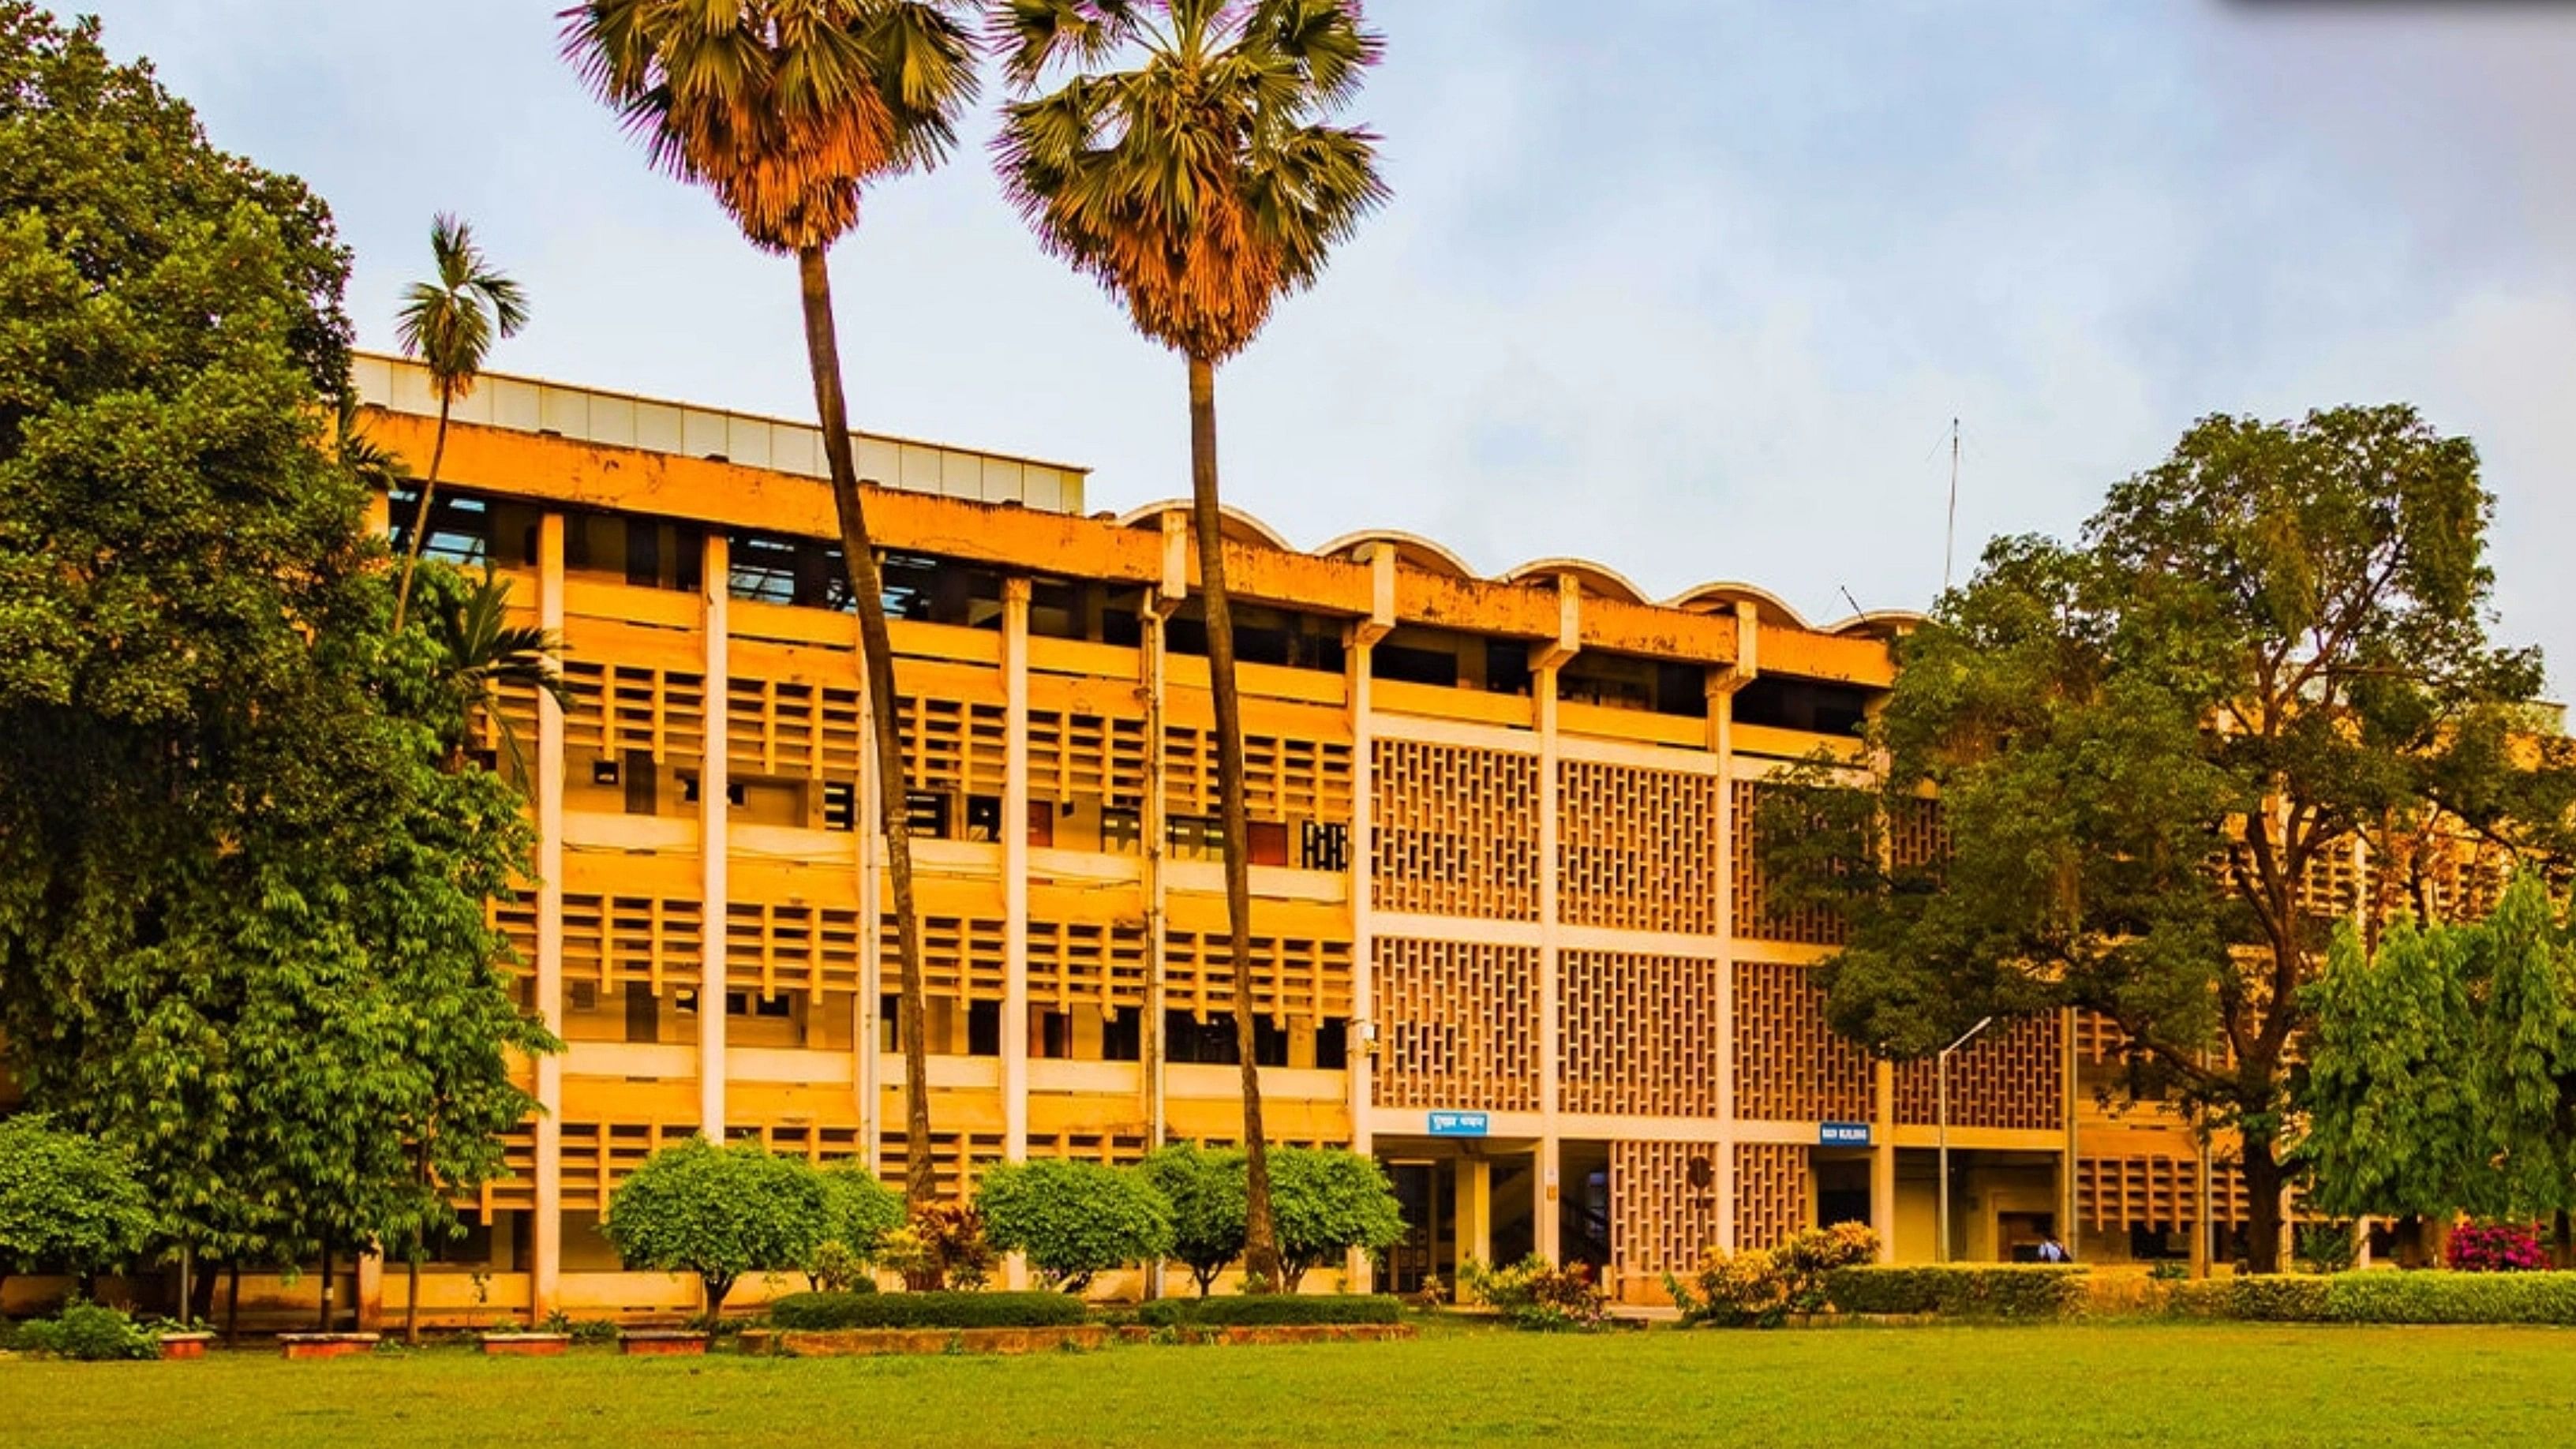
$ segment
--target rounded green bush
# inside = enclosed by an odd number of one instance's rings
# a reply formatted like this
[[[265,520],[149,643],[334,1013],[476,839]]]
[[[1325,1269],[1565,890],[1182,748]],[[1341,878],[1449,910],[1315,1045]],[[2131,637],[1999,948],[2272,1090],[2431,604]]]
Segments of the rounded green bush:
[[[975,1196],[989,1242],[1003,1250],[1022,1252],[1042,1279],[1069,1292],[1080,1292],[1099,1273],[1160,1256],[1172,1247],[1172,1206],[1142,1173],[1078,1159],[1039,1159],[995,1166],[986,1171]]]

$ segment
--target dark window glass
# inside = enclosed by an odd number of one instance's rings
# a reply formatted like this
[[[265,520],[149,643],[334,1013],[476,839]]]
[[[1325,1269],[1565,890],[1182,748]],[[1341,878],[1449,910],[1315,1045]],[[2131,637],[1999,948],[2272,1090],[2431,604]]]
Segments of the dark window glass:
[[[1763,675],[1744,687],[1734,698],[1734,718],[1741,723],[1836,735],[1857,734],[1865,718],[1868,692],[1856,687],[1784,676]]]
[[[1140,1061],[1142,1057],[1142,1011],[1136,1006],[1118,1007],[1104,1018],[1103,1059],[1111,1061]]]
[[[968,1054],[972,1056],[999,1056],[1001,1052],[1001,1003],[989,1000],[969,1002],[967,1024]]]

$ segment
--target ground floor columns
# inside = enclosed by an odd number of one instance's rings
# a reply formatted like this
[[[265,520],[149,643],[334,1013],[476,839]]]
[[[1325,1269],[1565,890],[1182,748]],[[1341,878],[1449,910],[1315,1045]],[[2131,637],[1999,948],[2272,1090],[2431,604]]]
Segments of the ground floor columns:
[[[548,1029],[560,1036],[563,1024],[565,718],[562,706],[550,691],[538,691],[537,792],[537,943],[534,987],[538,1014]],[[533,1229],[530,1242],[530,1322],[540,1322],[559,1306],[561,1261],[561,1116],[564,1104],[562,1057],[552,1053],[538,1057],[533,1072],[538,1109],[534,1131]],[[564,625],[564,515],[549,510],[540,521],[538,543],[538,624],[551,637],[560,638]]]

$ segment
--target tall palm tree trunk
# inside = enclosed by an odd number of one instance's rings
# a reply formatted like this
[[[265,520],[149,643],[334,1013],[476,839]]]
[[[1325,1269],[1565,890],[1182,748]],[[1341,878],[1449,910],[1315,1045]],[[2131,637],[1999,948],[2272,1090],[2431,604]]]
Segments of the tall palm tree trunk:
[[[399,633],[403,625],[415,572],[424,550],[437,478],[443,463],[444,447],[448,432],[452,399],[442,388],[430,467],[424,480],[398,586],[396,607],[393,619],[394,632]]]
[[[907,794],[908,773],[903,752],[892,656],[880,571],[866,523],[850,444],[826,258],[822,247],[810,245],[797,253],[807,343],[846,570],[857,605],[862,656],[877,753],[881,822],[886,841],[888,878],[897,925],[901,988],[898,1030],[905,1068],[906,1142],[906,1199],[917,1210],[937,1197],[927,1087],[926,993],[921,936],[914,903]]]
[[[1284,1285],[1274,1223],[1258,1067],[1250,947],[1252,932],[1244,748],[1229,594],[1224,571],[1213,392],[1214,366],[1207,358],[1192,356],[1188,363],[1193,519],[1198,543],[1208,662],[1218,749],[1219,806],[1233,991],[1233,1015],[1240,1071],[1247,1178],[1246,1283],[1274,1292]]]

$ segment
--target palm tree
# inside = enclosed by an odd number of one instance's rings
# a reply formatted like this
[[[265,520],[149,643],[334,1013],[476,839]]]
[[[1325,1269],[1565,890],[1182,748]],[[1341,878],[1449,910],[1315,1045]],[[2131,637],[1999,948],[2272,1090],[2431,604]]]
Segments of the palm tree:
[[[1357,0],[1002,0],[993,25],[1014,95],[995,146],[1004,188],[1046,247],[1125,302],[1137,330],[1187,359],[1193,500],[1219,756],[1219,793],[1247,1163],[1247,1280],[1277,1287],[1282,1281],[1270,1200],[1247,951],[1251,930],[1243,744],[1219,499],[1213,391],[1215,369],[1250,344],[1279,298],[1316,280],[1330,252],[1389,193],[1374,169],[1374,133],[1328,124],[1382,53],[1382,38],[1363,27]],[[1054,73],[1069,72],[1057,90],[1040,95],[1039,87]]]
[[[425,477],[398,585],[393,625],[397,634],[402,628],[417,566],[424,547],[453,404],[471,392],[495,337],[512,337],[525,325],[529,311],[520,285],[491,266],[472,237],[469,223],[443,212],[434,218],[431,239],[436,277],[411,284],[398,315],[397,336],[402,352],[425,363],[438,396],[439,410],[429,470]]]
[[[755,248],[796,259],[807,349],[848,581],[856,603],[877,756],[881,813],[901,972],[899,1034],[906,1075],[907,1199],[919,1210],[937,1196],[927,1092],[926,992],[909,841],[905,763],[881,576],[853,461],[826,255],[829,245],[856,227],[861,189],[872,180],[938,164],[954,144],[956,121],[976,94],[973,33],[958,17],[961,0],[588,0],[562,11],[564,54],[647,147],[652,164],[686,182],[707,188]]]
[[[498,577],[488,563],[481,577],[462,584],[429,618],[430,629],[443,654],[438,683],[452,701],[460,719],[470,720],[477,709],[487,713],[522,776],[526,772],[516,729],[496,707],[498,694],[507,686],[530,688],[552,696],[567,709],[573,702],[557,666],[563,647],[559,634],[535,626],[511,623],[508,611],[511,583]],[[450,742],[450,773],[462,767],[465,736],[459,735]]]

